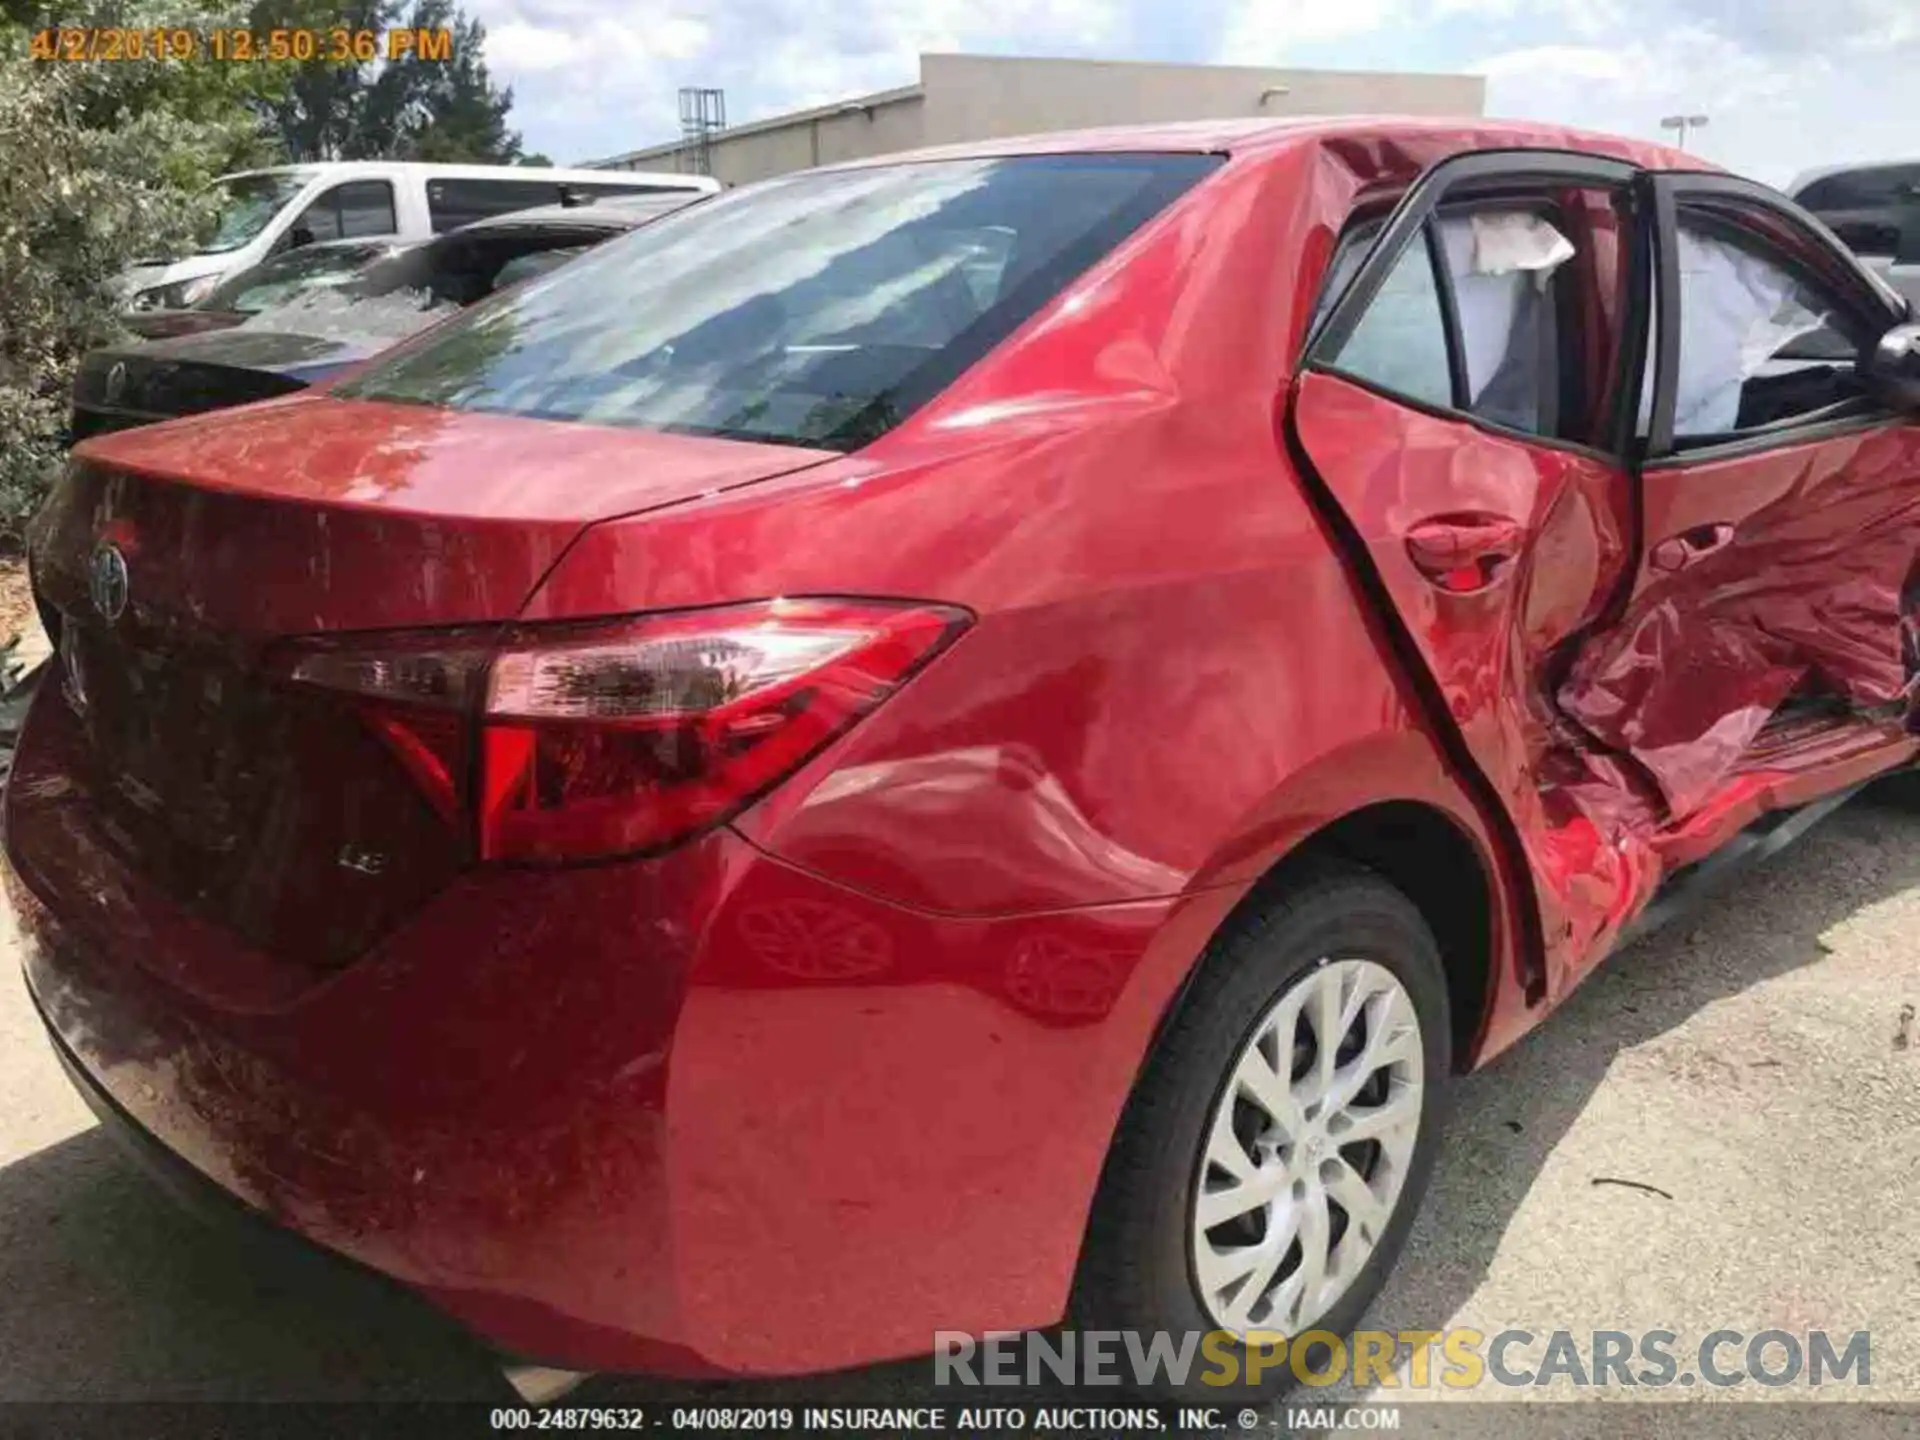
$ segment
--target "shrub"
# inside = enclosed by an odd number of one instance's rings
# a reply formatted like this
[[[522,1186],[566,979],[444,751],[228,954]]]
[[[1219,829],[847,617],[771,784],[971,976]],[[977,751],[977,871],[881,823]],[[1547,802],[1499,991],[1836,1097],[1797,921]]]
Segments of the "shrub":
[[[132,263],[179,251],[204,220],[207,201],[196,193],[213,174],[262,149],[258,123],[219,78],[153,62],[126,64],[36,63],[28,58],[25,28],[0,24],[0,542],[16,542],[60,468],[73,370],[83,353],[117,338],[115,278]]]

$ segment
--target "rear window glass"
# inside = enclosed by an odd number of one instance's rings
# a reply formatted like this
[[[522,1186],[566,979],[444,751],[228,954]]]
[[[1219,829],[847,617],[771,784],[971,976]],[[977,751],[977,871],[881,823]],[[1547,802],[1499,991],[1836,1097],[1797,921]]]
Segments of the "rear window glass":
[[[573,245],[519,256],[503,264],[493,279],[493,289],[503,289],[546,272],[584,252],[588,247],[584,245]]]
[[[430,180],[427,187],[428,206],[433,230],[442,232],[495,216],[529,208],[560,203],[563,198],[563,187],[556,181],[451,178]]]
[[[306,291],[341,284],[390,251],[394,247],[382,243],[348,244],[304,248],[273,257],[224,281],[199,304],[198,308],[252,313],[290,301]]]
[[[678,212],[469,312],[421,343],[380,361],[339,392],[368,398],[843,449],[865,444],[916,410],[1081,272],[1218,163],[1218,157],[1191,155],[1081,155],[925,163],[807,174],[753,186]]]

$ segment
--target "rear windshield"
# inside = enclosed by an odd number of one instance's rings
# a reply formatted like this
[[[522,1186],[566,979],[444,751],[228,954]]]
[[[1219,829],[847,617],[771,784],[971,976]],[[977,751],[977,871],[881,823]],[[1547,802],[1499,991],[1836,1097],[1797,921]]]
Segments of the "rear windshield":
[[[1217,156],[1155,154],[1066,156],[934,162],[805,174],[759,184],[678,212],[497,298],[369,368],[337,393],[367,398],[840,449],[860,447],[904,419],[1102,255],[1217,164]]]
[[[202,309],[254,313],[288,302],[307,291],[340,284],[395,248],[389,241],[309,247],[279,255],[248,268],[220,284],[196,307]]]

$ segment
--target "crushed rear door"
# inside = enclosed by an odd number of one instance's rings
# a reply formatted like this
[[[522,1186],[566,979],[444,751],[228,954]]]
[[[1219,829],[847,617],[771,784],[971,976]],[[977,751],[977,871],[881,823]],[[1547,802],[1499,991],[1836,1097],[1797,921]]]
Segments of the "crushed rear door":
[[[1657,884],[1657,863],[1646,845],[1619,842],[1651,799],[1635,768],[1594,752],[1551,706],[1554,683],[1580,636],[1600,618],[1632,561],[1629,473],[1603,442],[1625,402],[1605,377],[1635,371],[1620,349],[1637,335],[1623,314],[1638,233],[1629,204],[1637,169],[1622,161],[1547,152],[1463,156],[1432,167],[1381,225],[1364,259],[1335,256],[1351,279],[1322,316],[1291,397],[1289,429],[1296,457],[1388,615],[1407,662],[1487,812],[1504,833],[1515,872],[1531,878],[1544,972],[1526,976],[1534,997],[1561,985],[1609,943]],[[1366,225],[1348,243],[1367,244]]]
[[[1754,335],[1740,329],[1688,394],[1744,433],[1688,456],[1671,452],[1676,393],[1687,389],[1672,335],[1712,318],[1673,262],[1675,197],[1710,191],[1748,195],[1725,177],[1659,176],[1594,156],[1518,151],[1461,156],[1428,170],[1385,219],[1348,226],[1363,255],[1335,252],[1328,294],[1290,398],[1287,434],[1300,467],[1381,606],[1413,679],[1533,890],[1542,970],[1527,977],[1532,996],[1559,992],[1604,953],[1668,875],[1713,849],[1766,809],[1807,803],[1909,757],[1920,514],[1920,429],[1817,388],[1836,383],[1778,351],[1818,327],[1770,309],[1758,322],[1774,343],[1756,360]],[[1890,323],[1880,289],[1848,283],[1846,256],[1815,246],[1802,260],[1844,291],[1852,328]],[[1649,362],[1649,310],[1680,319]],[[1823,725],[1787,704],[1802,698],[1838,707]],[[1786,420],[1777,430],[1744,409],[1769,405]],[[1810,396],[1837,405],[1805,419]]]
[[[1920,426],[1890,415],[1869,397],[1853,372],[1858,355],[1901,317],[1840,246],[1772,191],[1725,175],[1652,176],[1650,189],[1664,250],[1678,261],[1660,272],[1654,329],[1661,382],[1641,411],[1647,457],[1638,475],[1645,540],[1621,615],[1584,648],[1559,694],[1560,706],[1601,742],[1631,755],[1654,777],[1673,818],[1692,816],[1765,751],[1769,769],[1792,769],[1789,727],[1882,728],[1896,753],[1911,713],[1916,675],[1913,644],[1920,593]]]

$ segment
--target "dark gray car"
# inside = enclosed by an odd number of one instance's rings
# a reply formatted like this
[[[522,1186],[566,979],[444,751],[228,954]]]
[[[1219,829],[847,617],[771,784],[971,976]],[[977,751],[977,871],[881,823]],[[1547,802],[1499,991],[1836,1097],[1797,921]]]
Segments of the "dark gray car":
[[[1794,199],[1821,219],[1845,243],[1920,308],[1920,160],[1832,167],[1800,176],[1789,190]]]

